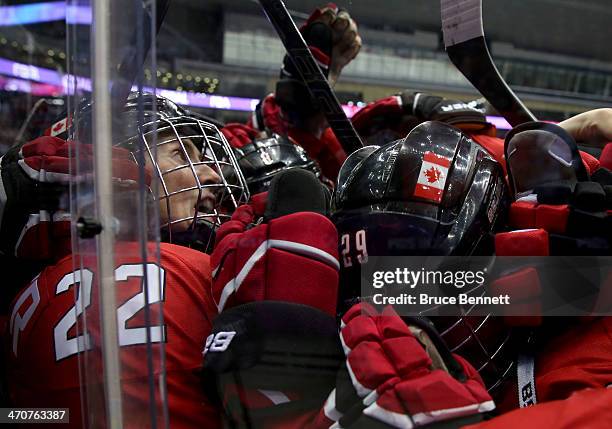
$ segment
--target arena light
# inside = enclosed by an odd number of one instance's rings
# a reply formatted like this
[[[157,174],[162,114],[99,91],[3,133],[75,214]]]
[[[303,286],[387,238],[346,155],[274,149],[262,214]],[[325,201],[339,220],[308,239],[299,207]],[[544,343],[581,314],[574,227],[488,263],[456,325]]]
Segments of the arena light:
[[[91,79],[83,77],[75,77],[71,75],[61,75],[56,71],[16,62],[0,58],[0,74],[19,79],[12,80],[10,84],[5,83],[0,90],[29,92],[26,88],[36,88],[37,96],[58,96],[72,93],[75,86],[79,89],[87,92],[91,92]],[[258,99],[218,95],[172,90],[157,88],[157,93],[179,104],[187,106],[214,109],[250,112],[254,110],[260,100]],[[487,120],[495,125],[498,129],[505,130],[512,128],[505,119],[497,116],[487,116]],[[352,117],[362,107],[361,103],[350,103],[342,106],[348,117]],[[31,81],[38,82],[45,85],[28,86],[25,82]],[[151,91],[154,89],[145,87],[145,90]]]
[[[6,26],[23,25],[65,20],[71,24],[91,24],[92,16],[91,8],[87,6],[72,5],[68,5],[63,1],[55,1],[21,5],[7,6],[0,6],[0,26]]]

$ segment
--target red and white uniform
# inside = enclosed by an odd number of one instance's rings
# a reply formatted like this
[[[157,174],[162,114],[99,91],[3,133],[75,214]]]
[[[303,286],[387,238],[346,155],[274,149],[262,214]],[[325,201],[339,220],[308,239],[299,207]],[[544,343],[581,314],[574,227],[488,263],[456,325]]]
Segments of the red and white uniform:
[[[503,415],[486,422],[469,426],[469,429],[507,429],[519,427],[536,427],[540,429],[591,428],[612,427],[612,317],[598,317],[590,319],[575,317],[575,323],[554,332],[539,345],[533,361],[533,376],[537,404],[524,408],[519,408],[519,391],[516,380],[496,397],[497,408]],[[520,235],[545,235],[549,232],[564,233],[567,222],[567,207],[539,205],[533,203],[514,203],[510,211],[510,222]],[[544,248],[533,240],[529,242],[520,242],[523,246],[519,248],[519,241],[514,237],[515,246],[510,245],[506,255],[519,255],[521,251],[527,252],[522,255],[548,255],[548,239]],[[484,146],[499,160],[503,160],[503,141],[485,136],[476,136],[476,140]],[[581,152],[581,156],[589,174],[600,168],[600,161],[588,154]],[[605,306],[608,298],[603,294],[599,297]],[[609,286],[602,286],[602,291],[609,290]],[[500,234],[511,237],[514,233]],[[542,317],[531,317],[533,321]],[[605,165],[603,156],[601,164]],[[567,322],[560,319],[560,323]]]
[[[612,317],[602,317],[585,323],[581,323],[546,342],[535,360],[535,379],[538,404],[534,406],[507,412],[501,416],[480,424],[469,426],[470,429],[507,429],[521,427],[553,428],[558,429],[573,428],[602,428],[612,426]],[[518,406],[518,396],[516,386],[512,386],[506,391],[504,400],[498,402],[498,407],[504,411]]]
[[[202,363],[202,349],[217,310],[210,297],[211,277],[209,256],[191,249],[165,243],[160,244],[160,265],[152,256],[145,265],[141,261],[138,243],[119,243],[116,247],[116,268],[115,272],[124,428],[151,427],[151,421],[145,320],[145,277],[148,284],[148,294],[152,366],[157,422],[164,427],[160,393],[162,368],[165,364],[169,423],[172,428],[220,426],[220,415],[208,402],[201,389],[198,371]],[[99,279],[96,272],[96,258],[85,255],[79,270],[80,259],[72,255],[47,268],[15,298],[9,314],[7,345],[11,397],[12,405],[18,407],[66,407],[70,409],[70,427],[82,427],[83,416],[89,417],[91,427],[105,426],[102,412],[104,405],[99,312]],[[155,246],[151,243],[148,254],[155,255]],[[165,350],[165,362],[161,360],[162,346]],[[81,404],[81,395],[87,399]]]

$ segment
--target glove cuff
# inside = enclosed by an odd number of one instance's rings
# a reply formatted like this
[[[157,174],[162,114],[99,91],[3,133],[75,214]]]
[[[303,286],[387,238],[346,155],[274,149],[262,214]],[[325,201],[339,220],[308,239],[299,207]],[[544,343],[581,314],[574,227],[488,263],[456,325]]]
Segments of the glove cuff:
[[[280,79],[276,86],[276,99],[278,103],[290,116],[303,117],[307,117],[312,116],[321,109],[315,99],[311,96],[309,90],[303,82],[299,73],[293,62],[289,56],[285,55],[280,75]],[[303,36],[319,67],[325,76],[328,78],[333,44],[331,27],[321,22],[309,22],[301,30]]]

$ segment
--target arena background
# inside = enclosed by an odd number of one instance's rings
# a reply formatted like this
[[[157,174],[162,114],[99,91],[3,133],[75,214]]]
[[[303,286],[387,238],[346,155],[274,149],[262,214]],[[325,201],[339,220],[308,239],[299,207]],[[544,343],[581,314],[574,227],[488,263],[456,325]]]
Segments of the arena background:
[[[502,75],[538,117],[557,121],[591,108],[609,105],[612,82],[612,53],[607,47],[612,34],[609,24],[612,11],[606,0],[564,1],[542,0],[517,1],[487,0],[484,4],[484,22],[491,52]],[[178,101],[224,121],[245,119],[257,100],[273,90],[283,52],[282,46],[257,4],[248,0],[201,1],[174,0],[158,37],[157,70],[146,69],[145,77],[160,88],[178,92],[168,94]],[[346,68],[336,88],[340,100],[352,111],[367,102],[404,89],[413,89],[463,100],[475,99],[479,96],[448,60],[441,42],[439,3],[428,0],[379,0],[374,8],[371,1],[338,1],[339,6],[348,8],[359,24],[364,44],[359,57]],[[62,110],[66,64],[66,18],[87,27],[92,19],[88,6],[73,1],[68,9],[64,2],[2,1],[0,7],[0,152],[4,152],[13,141],[30,109],[40,97],[56,97],[51,104],[58,111]],[[306,17],[319,2],[288,0],[287,4],[299,22]],[[200,95],[187,97],[186,91]]]

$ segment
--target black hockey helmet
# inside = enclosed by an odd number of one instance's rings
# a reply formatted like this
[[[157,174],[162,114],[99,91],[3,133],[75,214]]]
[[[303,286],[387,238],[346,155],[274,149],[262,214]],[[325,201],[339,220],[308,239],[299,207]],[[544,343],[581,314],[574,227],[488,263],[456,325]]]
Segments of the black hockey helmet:
[[[334,198],[334,219],[340,233],[354,233],[354,229],[375,228],[382,233],[372,234],[367,244],[369,253],[379,255],[467,255],[492,253],[490,234],[500,219],[507,196],[503,170],[484,148],[454,127],[438,122],[425,122],[412,130],[405,138],[380,147],[372,146],[365,147],[350,155],[339,172],[337,188]]]
[[[360,268],[372,256],[460,256],[481,255],[494,257],[493,233],[503,221],[508,195],[503,169],[484,148],[456,128],[439,122],[426,122],[414,128],[405,138],[380,147],[372,146],[365,147],[350,155],[340,170],[334,201],[333,220],[337,227],[340,238],[341,267],[339,295],[340,311],[344,311],[359,298],[361,285]],[[470,309],[466,308],[463,316],[431,317],[452,351],[465,354],[481,373],[490,388],[496,385],[511,368],[514,361],[499,352],[510,340],[509,330],[496,318],[470,315]],[[488,338],[481,342],[480,333]]]
[[[256,139],[252,143],[234,149],[241,170],[244,175],[250,191],[252,195],[267,191],[270,185],[272,178],[282,171],[297,168],[308,170],[315,174],[318,178],[322,179],[321,171],[317,163],[308,156],[302,147],[294,143],[288,138],[276,134]]]

